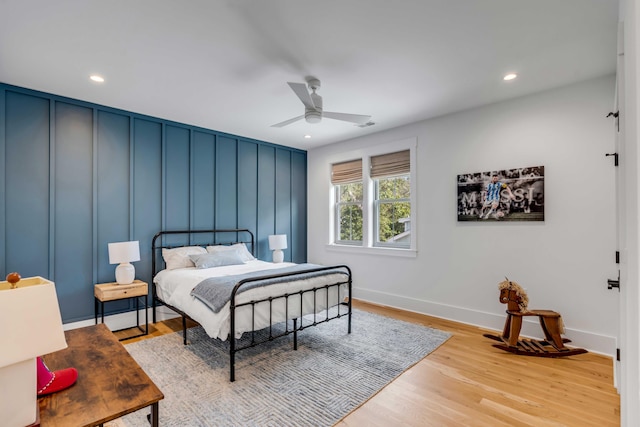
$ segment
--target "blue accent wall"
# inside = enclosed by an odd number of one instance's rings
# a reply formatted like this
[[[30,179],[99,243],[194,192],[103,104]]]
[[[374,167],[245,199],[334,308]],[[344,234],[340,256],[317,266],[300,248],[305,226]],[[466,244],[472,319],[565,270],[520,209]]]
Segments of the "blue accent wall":
[[[306,262],[306,152],[277,145],[4,84],[0,84],[0,210],[0,279],[17,270],[23,277],[42,276],[55,282],[64,323],[94,318],[93,284],[114,281],[115,266],[108,263],[107,243],[130,240],[140,240],[141,261],[134,263],[137,278],[151,283],[151,239],[157,231],[172,229],[247,228],[256,236],[256,257],[271,261],[267,239],[270,234],[288,234],[288,247],[285,251],[285,261]],[[131,310],[134,302],[120,301],[106,305],[107,313]]]

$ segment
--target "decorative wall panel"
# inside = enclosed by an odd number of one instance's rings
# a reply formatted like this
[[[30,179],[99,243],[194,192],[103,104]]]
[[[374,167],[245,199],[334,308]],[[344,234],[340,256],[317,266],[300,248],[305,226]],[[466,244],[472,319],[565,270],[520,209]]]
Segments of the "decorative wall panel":
[[[249,228],[256,236],[256,254],[260,259],[271,260],[267,237],[275,232],[288,234],[289,247],[285,252],[285,261],[306,262],[306,152],[276,145],[8,85],[0,84],[0,162],[4,172],[0,178],[0,277],[17,270],[23,277],[39,275],[55,281],[64,323],[93,318],[93,287],[95,283],[114,281],[115,266],[108,263],[107,243],[130,240],[140,241],[141,260],[135,263],[137,278],[151,283],[151,238],[162,229]],[[131,310],[132,301],[119,301],[106,306],[110,313]]]

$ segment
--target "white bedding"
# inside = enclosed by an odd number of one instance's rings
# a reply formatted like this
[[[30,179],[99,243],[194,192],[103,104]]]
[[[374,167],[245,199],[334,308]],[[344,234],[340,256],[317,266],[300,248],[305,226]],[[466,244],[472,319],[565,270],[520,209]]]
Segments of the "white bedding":
[[[226,304],[219,312],[215,313],[199,300],[190,295],[192,289],[203,280],[210,277],[235,275],[263,270],[274,270],[295,265],[291,263],[283,263],[275,264],[258,260],[253,260],[240,265],[234,265],[204,269],[197,269],[193,267],[161,271],[153,278],[157,286],[157,295],[163,301],[183,311],[202,326],[210,337],[226,340],[229,335],[230,325],[230,303]],[[316,287],[345,280],[343,274],[331,274],[311,278],[259,287],[240,293],[236,298],[236,303],[240,303]],[[261,329],[270,325],[269,302],[256,304],[255,327],[252,325],[251,306],[240,307],[236,311],[235,337],[239,339],[243,332]],[[272,320],[274,324],[285,320],[285,301],[283,297],[272,302]],[[336,305],[349,294],[347,285],[341,285],[339,291],[337,286],[329,289],[329,306]],[[293,296],[288,298],[288,319],[300,318],[300,296]],[[308,292],[303,295],[302,315],[313,313],[314,292]],[[327,308],[326,290],[318,290],[316,294],[316,313]],[[265,271],[265,274],[273,274],[274,272]]]

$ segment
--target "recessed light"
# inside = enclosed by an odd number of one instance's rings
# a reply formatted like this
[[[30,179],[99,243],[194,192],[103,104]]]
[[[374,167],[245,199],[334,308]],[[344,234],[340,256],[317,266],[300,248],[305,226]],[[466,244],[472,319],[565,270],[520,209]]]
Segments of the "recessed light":
[[[517,74],[515,73],[508,73],[510,74],[506,74],[503,78],[503,80],[507,81],[515,79],[517,76]]]
[[[104,82],[104,78],[98,75],[91,75],[90,78],[92,81],[101,83]]]
[[[309,134],[305,135],[304,136],[305,139],[310,139],[311,137],[311,135],[307,135]]]

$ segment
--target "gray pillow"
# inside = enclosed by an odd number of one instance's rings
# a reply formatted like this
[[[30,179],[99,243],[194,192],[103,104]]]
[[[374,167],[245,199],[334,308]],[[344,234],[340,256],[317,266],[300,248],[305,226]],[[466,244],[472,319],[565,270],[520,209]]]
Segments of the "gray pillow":
[[[200,269],[217,267],[231,265],[237,265],[244,264],[242,257],[235,251],[225,251],[223,252],[199,254],[190,255],[189,257],[195,264],[196,268]]]
[[[216,253],[230,251],[236,251],[240,256],[244,262],[255,260],[255,258],[248,250],[244,243],[237,243],[229,246],[225,245],[206,246],[206,251],[210,253]]]

